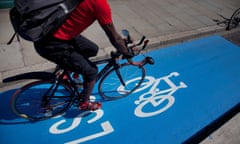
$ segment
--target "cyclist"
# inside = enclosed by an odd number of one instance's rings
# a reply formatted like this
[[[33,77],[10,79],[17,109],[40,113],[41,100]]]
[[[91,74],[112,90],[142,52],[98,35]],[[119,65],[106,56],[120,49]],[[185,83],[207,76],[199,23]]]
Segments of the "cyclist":
[[[97,102],[90,102],[89,98],[94,86],[96,77],[98,70],[96,65],[89,60],[90,57],[96,56],[98,51],[98,47],[95,43],[84,37],[80,35],[84,30],[97,20],[106,34],[110,41],[113,46],[126,57],[131,57],[132,55],[128,49],[125,45],[123,40],[121,36],[117,33],[113,23],[110,6],[107,0],[83,0],[77,7],[69,16],[63,24],[51,35],[39,41],[34,43],[35,48],[38,54],[47,59],[57,64],[61,67],[83,75],[84,83],[83,90],[81,96],[80,109],[85,110],[96,110],[101,108],[101,103]]]

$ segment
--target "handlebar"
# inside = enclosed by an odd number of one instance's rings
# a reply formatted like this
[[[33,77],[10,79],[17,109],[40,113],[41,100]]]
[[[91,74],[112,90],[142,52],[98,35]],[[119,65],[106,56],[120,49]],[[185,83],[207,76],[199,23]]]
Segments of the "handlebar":
[[[143,50],[147,47],[149,40],[144,40],[147,38],[144,36],[142,36],[141,40],[136,44],[134,44],[128,31],[129,30],[122,30],[122,32],[125,37],[124,41],[127,48],[130,50],[133,55],[133,57],[137,55]],[[131,58],[124,57],[124,55],[119,51],[115,52],[111,52],[111,58],[113,59],[118,58],[122,55],[123,55],[122,59],[127,59],[129,63],[132,63],[136,65],[142,65],[149,64],[153,65],[154,63],[154,59],[151,57],[145,57],[145,59],[140,62],[133,62]],[[127,46],[130,44],[131,44],[131,46]]]
[[[133,44],[133,41],[128,31],[129,30],[122,30],[123,35],[127,38],[123,39],[125,40],[125,44],[128,49],[132,52],[134,56],[138,55],[139,53],[147,47],[149,40],[145,40],[146,38],[147,37],[143,36],[142,37],[138,43],[137,44]],[[130,47],[129,44],[132,44]],[[142,44],[142,48],[141,46]]]
[[[136,44],[134,44],[134,43],[128,31],[129,30],[124,29],[123,31],[122,29],[122,32],[124,36],[124,40],[125,44],[128,49],[133,55],[133,57],[137,55],[147,47],[149,40],[145,40],[146,38],[147,37],[143,36],[142,37],[138,43]],[[113,58],[117,58],[122,55],[122,53],[118,51],[116,52],[111,52],[111,57]],[[128,61],[131,61],[129,58]]]

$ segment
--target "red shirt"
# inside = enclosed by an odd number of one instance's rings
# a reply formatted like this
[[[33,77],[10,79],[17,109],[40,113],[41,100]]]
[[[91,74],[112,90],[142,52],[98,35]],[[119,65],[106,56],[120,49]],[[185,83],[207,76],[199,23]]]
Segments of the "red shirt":
[[[83,0],[77,7],[70,15],[68,19],[62,24],[58,30],[54,33],[54,37],[65,40],[68,40],[73,38],[80,34],[83,31],[89,26],[96,20],[98,21],[100,25],[108,24],[112,23],[112,20],[111,9],[109,5],[107,0]]]

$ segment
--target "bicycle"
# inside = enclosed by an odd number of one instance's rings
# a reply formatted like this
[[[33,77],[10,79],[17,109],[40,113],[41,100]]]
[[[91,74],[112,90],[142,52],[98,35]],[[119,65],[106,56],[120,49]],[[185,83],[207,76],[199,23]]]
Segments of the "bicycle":
[[[221,15],[218,15],[224,19],[225,20],[220,21],[222,20],[213,20],[218,24],[216,25],[225,24],[226,26],[226,30],[232,30],[230,29],[235,28],[239,25],[240,21],[240,8],[236,9],[233,13],[230,18],[227,18]]]
[[[60,115],[67,111],[72,105],[78,106],[81,100],[80,96],[82,83],[76,82],[73,77],[73,72],[69,72],[68,70],[60,68],[58,65],[53,72],[31,72],[18,75],[4,79],[3,82],[8,82],[25,79],[40,79],[38,80],[27,84],[16,91],[13,95],[11,101],[11,106],[12,110],[16,115],[29,120],[34,121],[43,120]],[[118,52],[111,52],[111,57],[93,62],[98,65],[105,64],[105,65],[100,71],[97,76],[98,88],[98,92],[102,99],[106,101],[115,100],[128,96],[130,94],[139,87],[144,80],[146,71],[145,70],[144,65],[149,64],[154,64],[154,61],[152,57],[147,56],[139,62],[133,62],[131,58],[126,61],[117,59],[122,55]],[[135,45],[141,47],[139,46],[143,45],[141,49],[137,50],[130,50],[134,51],[134,56],[139,55],[141,51],[145,49],[148,43],[148,40],[145,40],[145,36],[143,36],[139,43]],[[124,40],[127,47],[132,41],[128,31],[123,29],[123,34],[128,38]],[[138,77],[138,81],[135,81],[135,83],[126,83],[131,79],[135,78]]]

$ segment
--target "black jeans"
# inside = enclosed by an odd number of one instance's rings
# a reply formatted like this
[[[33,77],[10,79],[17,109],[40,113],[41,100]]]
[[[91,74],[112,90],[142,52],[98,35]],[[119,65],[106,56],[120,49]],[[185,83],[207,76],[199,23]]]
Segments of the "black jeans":
[[[89,82],[96,79],[96,77],[98,70],[96,65],[89,60],[89,56],[90,57],[96,56],[98,51],[98,47],[96,44],[84,37],[79,35],[75,38],[70,40],[62,40],[55,38],[51,36],[44,39],[40,41],[34,43],[35,48],[39,55],[57,64],[61,67],[68,70],[82,74],[85,81]]]

